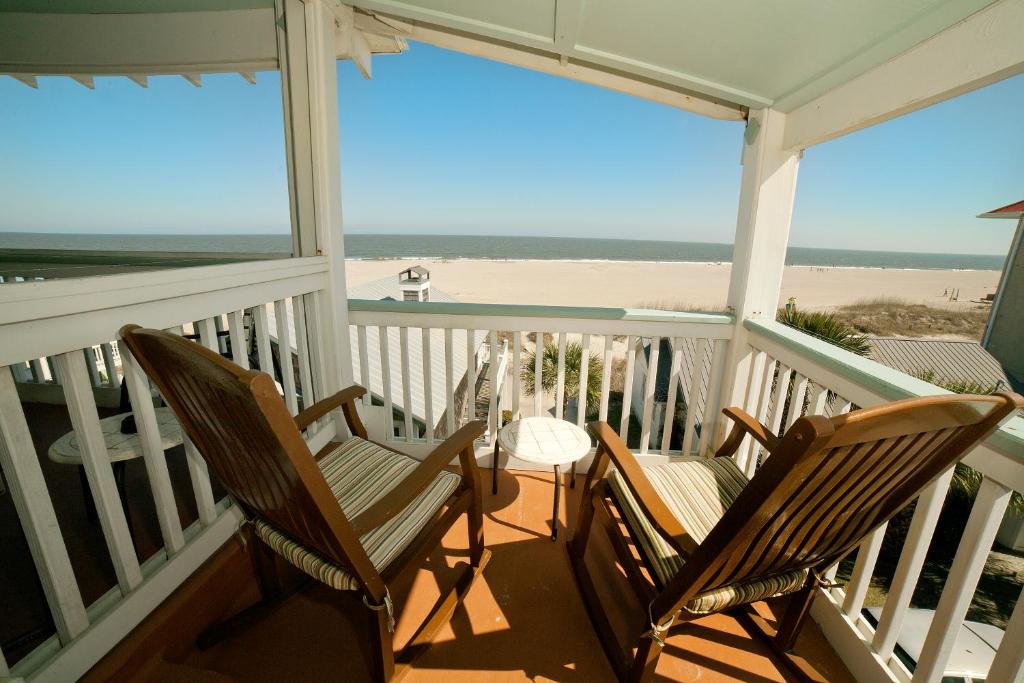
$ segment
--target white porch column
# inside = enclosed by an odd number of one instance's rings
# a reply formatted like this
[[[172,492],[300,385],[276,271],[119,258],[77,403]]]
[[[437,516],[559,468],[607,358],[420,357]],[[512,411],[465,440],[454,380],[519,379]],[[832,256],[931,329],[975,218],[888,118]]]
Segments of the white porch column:
[[[742,405],[746,392],[752,356],[743,322],[747,318],[773,318],[778,305],[794,200],[800,151],[783,148],[786,115],[770,109],[751,111],[744,137],[743,166],[737,225],[729,291],[727,301],[730,310],[736,317],[734,336],[730,343],[724,370],[720,407]],[[722,420],[716,420],[715,445],[720,444],[726,427]]]
[[[338,105],[337,101],[336,32],[338,28],[334,13],[328,0],[277,0],[279,50],[284,100],[294,252],[296,256],[326,255],[329,260],[328,286],[319,311],[308,310],[306,320],[318,319],[324,342],[324,387],[328,395],[352,383],[344,249],[342,223]]]

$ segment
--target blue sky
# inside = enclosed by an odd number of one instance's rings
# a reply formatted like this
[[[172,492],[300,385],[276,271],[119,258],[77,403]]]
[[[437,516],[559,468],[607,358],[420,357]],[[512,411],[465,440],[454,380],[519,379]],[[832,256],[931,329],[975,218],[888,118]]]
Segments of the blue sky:
[[[350,63],[339,64],[343,190],[346,229],[352,232],[400,232],[462,234],[519,234],[731,242],[735,226],[742,125],[711,120],[606,90],[413,43],[409,54],[375,58],[373,81],[364,81]],[[125,79],[98,78],[95,92],[65,78],[44,78],[38,91],[6,78],[0,79],[0,159],[0,231],[154,233],[286,233],[288,218],[279,81],[276,73],[260,73],[255,87],[233,74],[206,77],[200,90],[178,77],[153,78],[145,91]],[[1019,112],[1024,110],[1024,77],[1017,78],[808,150],[801,165],[791,245],[969,253],[1005,253],[1013,227],[1010,221],[978,221],[976,214],[1023,197],[1024,148],[1019,135]]]

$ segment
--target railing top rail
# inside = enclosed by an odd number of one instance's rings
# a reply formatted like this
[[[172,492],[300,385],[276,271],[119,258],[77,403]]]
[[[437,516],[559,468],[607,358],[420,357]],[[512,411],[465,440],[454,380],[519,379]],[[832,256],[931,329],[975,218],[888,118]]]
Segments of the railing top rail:
[[[809,362],[860,387],[883,400],[899,400],[921,396],[951,393],[935,385],[904,373],[867,358],[859,356],[776,321],[748,319],[743,322],[746,329],[798,354]],[[1024,463],[1024,418],[1014,416],[986,441],[985,445],[1019,462]]]
[[[701,324],[730,325],[735,321],[730,314],[680,312],[646,309],[505,304],[460,303],[440,302],[414,302],[378,300],[349,299],[349,310],[356,312],[396,313],[407,314],[538,318],[600,320],[634,322],[697,323]]]
[[[181,268],[18,283],[7,287],[0,287],[0,325],[142,303],[202,292],[214,291],[264,282],[326,272],[327,266],[326,257],[305,257]]]

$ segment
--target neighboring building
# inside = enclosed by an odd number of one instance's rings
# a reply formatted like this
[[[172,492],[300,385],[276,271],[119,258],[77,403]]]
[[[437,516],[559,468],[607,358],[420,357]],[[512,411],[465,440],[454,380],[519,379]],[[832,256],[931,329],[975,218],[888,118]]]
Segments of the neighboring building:
[[[1024,239],[1024,200],[978,215],[979,218],[995,218],[1016,220],[1017,224],[993,303],[986,329],[981,344],[1001,363],[1010,379],[1013,389],[1019,392],[1024,391],[1024,316],[1024,249],[1021,244]]]
[[[909,374],[920,376],[927,371],[934,375],[926,379],[935,384],[948,384],[958,382],[971,382],[986,388],[991,387],[996,390],[1010,389],[1011,381],[1001,362],[976,342],[968,341],[909,338],[878,338],[869,339],[871,346],[870,357],[877,362]],[[1007,511],[997,533],[997,542],[1016,551],[1024,550],[1024,518],[1011,507]]]
[[[457,303],[458,299],[430,285],[429,271],[419,265],[401,272],[397,278],[393,276],[349,287],[349,299],[408,301],[421,301]],[[431,390],[430,403],[435,424],[435,434],[440,438],[447,434],[447,400],[445,356],[445,334],[443,329],[430,329]],[[426,407],[424,387],[424,359],[419,329],[409,335],[408,353],[412,416],[417,438],[423,434],[426,426]],[[401,375],[402,361],[399,329],[388,328],[387,340],[391,398],[395,413],[394,427],[396,436],[405,436],[404,413],[406,409]],[[461,414],[466,407],[467,361],[467,331],[455,329],[452,335],[452,360],[457,414]],[[381,365],[379,328],[367,326],[366,331],[368,390],[378,404],[383,400],[383,370]],[[474,331],[475,364],[478,370],[476,393],[486,377],[487,352],[482,346],[487,334],[483,331]],[[353,374],[355,382],[362,382],[363,373],[358,352],[353,354]],[[358,334],[355,327],[350,327],[351,349],[358,349]]]
[[[912,375],[918,376],[940,385],[958,382],[969,382],[1001,390],[1009,388],[1010,381],[1000,362],[977,342],[970,341],[941,339],[873,337],[869,339],[871,346],[870,358],[887,366]],[[921,377],[929,373],[932,377]]]

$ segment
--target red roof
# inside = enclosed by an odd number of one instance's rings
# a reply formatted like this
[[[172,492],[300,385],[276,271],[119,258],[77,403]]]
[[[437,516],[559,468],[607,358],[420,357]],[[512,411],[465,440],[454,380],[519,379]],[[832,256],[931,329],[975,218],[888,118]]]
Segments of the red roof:
[[[1021,218],[1024,214],[1024,200],[1022,200],[1003,207],[984,213],[978,215],[979,218]]]

